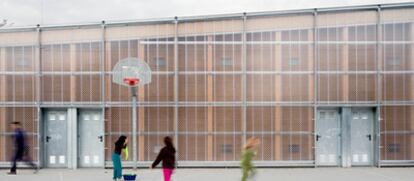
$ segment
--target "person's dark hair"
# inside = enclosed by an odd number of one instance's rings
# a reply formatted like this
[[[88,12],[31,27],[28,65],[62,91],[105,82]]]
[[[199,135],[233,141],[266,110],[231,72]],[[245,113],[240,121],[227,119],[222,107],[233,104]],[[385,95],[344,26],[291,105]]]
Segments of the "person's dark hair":
[[[123,145],[124,144],[126,139],[127,139],[127,137],[123,135],[121,135],[118,139],[115,144]]]
[[[9,124],[13,125],[19,125],[17,126],[21,125],[21,123],[17,121],[12,122]]]
[[[164,138],[164,142],[167,147],[174,148],[173,142],[171,137],[167,136]]]

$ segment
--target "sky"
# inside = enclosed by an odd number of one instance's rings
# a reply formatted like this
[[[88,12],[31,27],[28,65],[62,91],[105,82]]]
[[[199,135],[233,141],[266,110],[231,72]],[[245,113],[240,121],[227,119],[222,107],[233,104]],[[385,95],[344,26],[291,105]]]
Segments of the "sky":
[[[404,2],[414,2],[414,0],[0,0],[0,24],[3,19],[7,19],[7,27],[29,26],[38,24],[45,25],[54,25],[84,23],[99,22],[103,20],[109,21],[146,19],[201,15],[208,15],[232,13],[253,12],[282,10],[314,8],[375,4],[382,4]]]

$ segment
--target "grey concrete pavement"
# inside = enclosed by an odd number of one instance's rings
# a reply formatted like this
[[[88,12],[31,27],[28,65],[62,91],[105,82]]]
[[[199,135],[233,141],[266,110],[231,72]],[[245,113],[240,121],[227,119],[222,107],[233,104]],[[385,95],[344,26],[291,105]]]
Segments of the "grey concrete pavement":
[[[258,169],[258,173],[254,180],[257,181],[341,181],[414,181],[414,168],[315,168],[268,168],[266,169]],[[37,174],[33,174],[33,170],[18,170],[18,175],[14,176],[10,176],[6,174],[8,170],[0,170],[0,181],[111,181],[112,170],[96,169],[60,170],[62,169],[43,169]],[[179,169],[173,177],[173,181],[240,181],[240,169]],[[138,176],[137,181],[162,181],[162,174],[160,169],[149,170],[145,169],[140,169],[136,171],[130,170],[124,170],[124,173],[136,173]]]

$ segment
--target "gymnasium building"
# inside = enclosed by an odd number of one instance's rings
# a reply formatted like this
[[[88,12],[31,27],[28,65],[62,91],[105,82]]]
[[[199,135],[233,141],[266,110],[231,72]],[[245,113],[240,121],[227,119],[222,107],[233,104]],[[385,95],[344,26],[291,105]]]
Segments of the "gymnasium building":
[[[265,167],[311,167],[330,166],[337,167],[414,165],[414,3],[403,3],[333,8],[326,8],[184,17],[130,21],[119,21],[51,26],[40,26],[0,29],[0,167],[9,167],[13,149],[12,130],[8,123],[19,120],[26,131],[33,159],[44,168],[55,168],[112,167],[111,154],[114,148],[114,142],[121,134],[130,137],[136,135],[136,151],[136,158],[131,157],[123,165],[147,167],[163,145],[162,138],[167,135],[173,137],[177,149],[179,166],[192,167],[230,167],[239,166],[241,147],[248,137],[257,137],[261,140],[255,165]],[[132,107],[129,89],[112,83],[112,70],[117,62],[128,57],[134,57],[146,61],[152,69],[152,83],[137,88],[137,134],[132,134]]]

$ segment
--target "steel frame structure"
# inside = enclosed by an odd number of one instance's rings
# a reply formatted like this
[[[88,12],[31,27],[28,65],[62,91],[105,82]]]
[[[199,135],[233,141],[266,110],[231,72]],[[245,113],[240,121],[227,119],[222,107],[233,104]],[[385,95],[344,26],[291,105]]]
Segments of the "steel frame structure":
[[[127,26],[166,23],[174,24],[175,33],[173,41],[161,42],[139,41],[144,44],[166,44],[174,46],[174,61],[175,69],[171,71],[154,71],[155,75],[170,75],[174,77],[174,95],[173,101],[152,102],[138,102],[137,106],[154,107],[174,107],[174,132],[163,132],[162,134],[173,134],[177,137],[188,132],[178,132],[178,108],[183,107],[223,107],[230,106],[242,108],[242,131],[234,134],[241,135],[245,141],[247,136],[252,133],[246,130],[247,108],[251,106],[303,106],[312,107],[315,125],[318,109],[325,107],[376,107],[376,119],[378,123],[376,128],[377,140],[375,144],[377,150],[375,162],[378,167],[389,165],[414,165],[414,160],[389,161],[380,159],[381,144],[379,140],[382,134],[379,122],[383,119],[379,116],[383,105],[397,105],[414,106],[414,101],[382,101],[382,76],[388,74],[401,73],[413,75],[414,71],[383,71],[379,63],[374,71],[318,71],[319,45],[324,44],[371,44],[376,46],[377,51],[376,62],[381,61],[383,45],[396,42],[382,41],[383,36],[381,11],[385,9],[404,8],[414,8],[414,3],[401,3],[397,4],[358,6],[339,8],[320,8],[301,10],[230,14],[224,15],[165,18],[167,19],[111,22],[110,23],[103,21],[99,23],[58,26],[41,26],[12,29],[0,29],[0,33],[6,32],[37,31],[37,42],[35,46],[37,71],[29,72],[18,72],[10,71],[0,72],[0,75],[19,75],[26,74],[34,75],[36,79],[36,97],[34,102],[0,102],[0,107],[32,107],[37,109],[37,123],[42,119],[42,108],[100,108],[104,117],[105,109],[113,106],[120,107],[130,107],[130,101],[109,102],[105,98],[105,77],[112,72],[105,71],[106,49],[106,32],[108,27]],[[247,34],[253,31],[246,31],[246,22],[248,18],[257,17],[297,15],[295,14],[308,14],[313,16],[313,27],[308,27],[313,33],[313,41],[288,42],[291,44],[313,45],[313,71],[247,71],[247,44],[282,44],[287,42],[273,41],[247,41]],[[242,32],[242,40],[234,42],[208,42],[210,44],[219,44],[242,45],[242,70],[230,72],[212,71],[179,71],[178,66],[178,46],[188,44],[206,44],[207,42],[185,42],[179,41],[178,27],[180,23],[206,21],[224,20],[227,19],[240,19],[243,23]],[[101,40],[98,42],[102,48],[100,54],[100,71],[86,72],[48,72],[42,71],[42,31],[48,30],[86,28],[101,26]],[[313,75],[314,99],[310,101],[281,102],[275,101],[247,101],[247,76],[256,74],[283,75],[297,74],[302,75]],[[347,41],[333,42],[319,41],[318,14],[323,13],[357,11],[365,10],[372,10],[377,12],[377,19],[376,30],[377,34],[376,41],[358,42]],[[227,75],[242,75],[242,100],[234,102],[213,102],[207,101],[199,102],[179,101],[179,94],[180,84],[178,75]],[[61,75],[66,74],[71,75],[94,74],[100,76],[101,101],[93,102],[41,102],[42,75]],[[318,100],[319,75],[332,73],[339,74],[370,74],[375,75],[377,96],[375,101],[355,102],[330,101],[326,102]],[[257,161],[258,166],[317,166],[314,161],[303,160],[301,161]],[[187,161],[179,164],[185,166],[220,166],[231,167],[238,166],[237,162],[215,161],[211,162]],[[399,43],[414,45],[414,41],[404,41]],[[40,132],[36,133],[38,143],[41,144]],[[36,153],[41,161],[40,144]],[[187,133],[208,135],[203,132],[189,132]],[[140,161],[139,165],[143,166],[149,163]],[[297,134],[315,134],[307,132],[298,132]],[[263,134],[274,134],[277,132],[263,132]],[[146,134],[139,131],[137,136]],[[132,166],[131,162],[126,162],[127,166]],[[3,46],[21,46],[21,44]],[[175,144],[178,145],[178,139],[175,139]],[[227,134],[215,132],[212,134]],[[5,136],[10,133],[0,133]],[[109,161],[105,166],[110,166]],[[38,124],[38,130],[40,130],[40,124]]]

